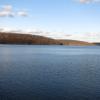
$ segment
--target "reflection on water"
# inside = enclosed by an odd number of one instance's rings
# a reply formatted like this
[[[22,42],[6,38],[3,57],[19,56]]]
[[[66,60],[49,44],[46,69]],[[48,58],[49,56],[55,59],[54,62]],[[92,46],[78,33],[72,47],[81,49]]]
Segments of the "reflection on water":
[[[99,100],[100,98],[100,47],[98,46],[93,47],[93,46],[89,47],[71,46],[40,46],[34,45],[36,46],[18,45],[0,45],[0,100]]]

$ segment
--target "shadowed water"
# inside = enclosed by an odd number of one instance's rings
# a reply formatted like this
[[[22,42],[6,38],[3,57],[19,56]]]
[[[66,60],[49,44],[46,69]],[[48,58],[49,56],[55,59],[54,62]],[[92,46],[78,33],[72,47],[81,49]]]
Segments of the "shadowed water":
[[[31,46],[25,45],[0,45],[0,100],[100,100],[100,47],[98,46],[90,46],[92,47],[86,46],[88,47],[82,46],[84,47],[76,46],[45,46],[41,45],[41,46],[34,45],[36,46],[29,45]]]

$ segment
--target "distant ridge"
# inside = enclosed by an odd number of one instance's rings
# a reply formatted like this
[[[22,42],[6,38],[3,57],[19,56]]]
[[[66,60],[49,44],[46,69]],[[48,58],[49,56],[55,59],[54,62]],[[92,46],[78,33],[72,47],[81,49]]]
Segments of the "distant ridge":
[[[0,44],[24,44],[39,45],[81,45],[79,46],[83,45],[81,46],[88,45],[94,45],[96,44],[81,41],[71,40],[63,40],[53,39],[41,36],[28,34],[13,33],[9,33],[5,32],[7,33],[3,32],[0,32]]]
[[[96,42],[93,44],[100,46],[100,42]]]
[[[94,43],[90,43],[81,41],[75,40],[66,40],[62,39],[64,40],[58,40],[64,45],[75,45],[79,46],[82,45],[80,46],[89,45],[96,45]]]

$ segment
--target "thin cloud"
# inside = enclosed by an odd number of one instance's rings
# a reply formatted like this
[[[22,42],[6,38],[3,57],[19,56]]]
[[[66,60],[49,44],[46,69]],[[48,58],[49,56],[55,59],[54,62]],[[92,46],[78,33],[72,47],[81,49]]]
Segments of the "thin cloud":
[[[17,16],[27,17],[28,15],[29,14],[25,11],[20,11],[16,13],[19,15]]]
[[[84,4],[85,3],[91,3],[93,1],[91,0],[79,0],[79,2]]]
[[[0,17],[6,17],[6,16],[10,17],[14,17],[14,14],[12,12],[4,11],[0,11]]]
[[[10,5],[4,5],[0,11],[0,17],[10,16],[13,15],[12,12],[13,14],[12,10],[12,6]]]
[[[12,11],[12,6],[10,5],[4,5],[2,8],[3,10],[8,11]]]
[[[100,0],[78,0],[80,3],[85,4],[96,3],[100,3]]]
[[[0,17],[17,17],[15,16],[27,17],[28,15],[29,14],[25,11],[20,11],[22,10],[18,11],[15,11],[12,6],[13,5],[6,5],[2,6],[2,8],[0,10]]]

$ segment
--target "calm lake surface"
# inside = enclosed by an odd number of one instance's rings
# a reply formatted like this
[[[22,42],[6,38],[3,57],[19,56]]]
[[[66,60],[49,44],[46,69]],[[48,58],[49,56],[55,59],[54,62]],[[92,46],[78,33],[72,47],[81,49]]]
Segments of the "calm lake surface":
[[[84,47],[76,46],[54,46],[32,45],[0,45],[0,100],[100,100],[100,47],[98,46],[82,46]]]

